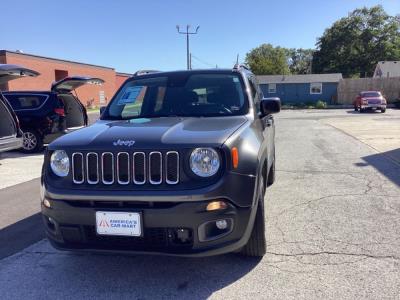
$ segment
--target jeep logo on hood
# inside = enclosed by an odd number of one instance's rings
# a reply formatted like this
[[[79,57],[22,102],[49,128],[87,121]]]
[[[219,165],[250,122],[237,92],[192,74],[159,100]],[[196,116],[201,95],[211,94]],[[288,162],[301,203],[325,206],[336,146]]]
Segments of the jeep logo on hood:
[[[118,139],[118,140],[113,142],[113,145],[116,146],[126,146],[130,147],[134,145],[135,143],[135,141],[133,140],[124,140]]]

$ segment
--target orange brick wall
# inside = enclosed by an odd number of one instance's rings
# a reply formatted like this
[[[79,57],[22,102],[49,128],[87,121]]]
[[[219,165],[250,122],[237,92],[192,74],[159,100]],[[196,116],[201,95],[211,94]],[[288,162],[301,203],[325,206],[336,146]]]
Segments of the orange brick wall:
[[[111,99],[116,90],[116,73],[114,69],[87,65],[72,62],[68,62],[45,58],[38,57],[22,54],[5,52],[5,59],[0,56],[0,61],[3,61],[4,63],[21,65],[39,72],[42,75],[32,78],[24,78],[13,80],[8,83],[8,91],[25,90],[49,90],[53,81],[55,80],[55,70],[67,70],[69,76],[75,75],[79,75],[97,77],[106,81],[102,86],[88,85],[78,88],[76,91],[82,103],[86,105],[88,100],[93,99],[96,106],[100,106],[100,91],[104,91],[105,97],[107,102]]]
[[[116,79],[115,90],[117,91],[120,87],[130,76],[131,75],[119,74],[121,73],[116,73]]]

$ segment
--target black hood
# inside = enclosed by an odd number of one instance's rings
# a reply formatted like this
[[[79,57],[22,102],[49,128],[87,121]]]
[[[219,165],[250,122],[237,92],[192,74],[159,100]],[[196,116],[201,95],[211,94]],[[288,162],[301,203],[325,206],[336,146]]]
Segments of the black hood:
[[[242,125],[248,120],[245,116],[234,116],[230,117],[172,117],[144,119],[135,119],[123,121],[108,121],[106,120],[98,121],[93,125],[66,135],[61,137],[49,145],[50,150],[60,149],[89,150],[106,150],[110,151],[123,149],[127,151],[130,149],[170,149],[176,146],[183,147],[194,147],[203,146],[216,147],[220,146]]]

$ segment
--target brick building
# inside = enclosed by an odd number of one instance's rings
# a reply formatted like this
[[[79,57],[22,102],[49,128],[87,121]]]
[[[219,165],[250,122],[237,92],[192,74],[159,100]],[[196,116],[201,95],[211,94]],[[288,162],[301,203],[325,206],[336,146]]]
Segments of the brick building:
[[[117,71],[116,76],[115,91],[117,91],[121,85],[125,82],[125,80],[132,76],[132,74],[118,72]]]
[[[103,79],[105,82],[102,86],[92,85],[83,86],[76,91],[83,104],[87,106],[90,101],[96,106],[98,106],[106,104],[125,80],[131,76],[131,74],[116,72],[114,68],[107,67],[71,61],[40,56],[18,52],[4,50],[0,50],[0,63],[7,64],[17,64],[38,71],[41,75],[37,77],[29,77],[18,80],[11,81],[0,88],[6,91],[31,90],[49,90],[51,86],[52,82],[59,80],[67,76],[79,75],[97,77]]]

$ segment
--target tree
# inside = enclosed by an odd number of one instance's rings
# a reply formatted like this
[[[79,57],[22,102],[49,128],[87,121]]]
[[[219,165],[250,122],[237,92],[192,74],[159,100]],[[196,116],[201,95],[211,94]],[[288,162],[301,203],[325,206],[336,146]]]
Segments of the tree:
[[[313,72],[320,73],[340,72],[346,77],[363,77],[372,76],[376,65],[378,61],[391,60],[400,60],[400,17],[389,16],[379,4],[369,9],[365,7],[360,9],[356,9],[346,17],[342,18],[334,23],[330,28],[326,29],[324,33],[317,41],[317,49],[313,56]]]
[[[246,62],[249,66],[254,74],[259,75],[289,74],[289,67],[287,59],[287,49],[279,47],[275,47],[270,44],[263,44],[258,47],[253,49],[248,53],[246,55]]]
[[[301,48],[297,49],[291,48],[293,49],[288,49],[288,54],[287,52],[290,72],[292,74],[306,74],[311,73],[311,64],[314,50],[312,49],[303,49]]]
[[[311,72],[311,65],[313,49],[297,49],[293,48],[289,49],[281,47],[274,47],[270,44],[263,44],[258,47],[250,51],[246,56],[246,62],[254,73],[258,75],[270,75],[293,74],[306,74]]]

